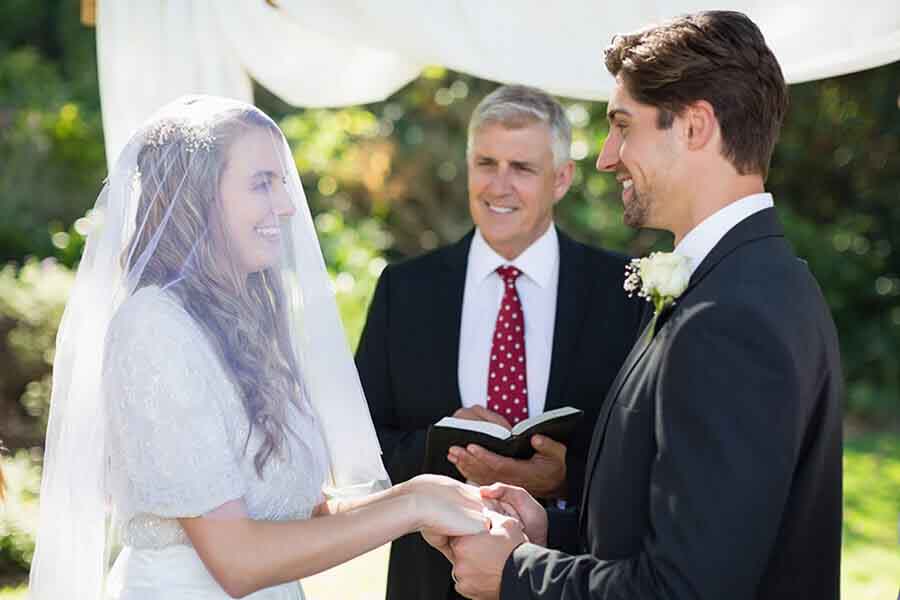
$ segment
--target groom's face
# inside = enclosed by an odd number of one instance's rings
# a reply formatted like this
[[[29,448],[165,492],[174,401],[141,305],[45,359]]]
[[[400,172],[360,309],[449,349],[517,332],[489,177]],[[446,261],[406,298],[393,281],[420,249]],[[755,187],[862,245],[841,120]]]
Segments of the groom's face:
[[[549,127],[540,121],[511,129],[502,124],[489,122],[483,125],[474,135],[468,158],[468,186],[470,213],[486,242],[500,255],[510,260],[521,254],[548,229],[552,221],[553,206],[564,196],[571,182],[572,164],[570,160],[558,168],[554,164]]]
[[[610,97],[607,113],[609,124],[609,133],[596,164],[597,170],[614,173],[622,188],[622,198],[625,224],[637,228],[645,227],[667,229],[673,219],[674,203],[672,199],[677,198],[677,158],[678,154],[673,128],[660,128],[658,121],[658,108],[640,103],[633,99],[618,77],[617,83]]]

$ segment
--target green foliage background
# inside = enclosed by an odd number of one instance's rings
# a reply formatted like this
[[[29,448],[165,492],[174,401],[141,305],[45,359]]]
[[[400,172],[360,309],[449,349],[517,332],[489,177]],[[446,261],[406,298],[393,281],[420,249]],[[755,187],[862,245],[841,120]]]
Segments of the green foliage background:
[[[94,31],[78,24],[78,2],[6,0],[0,5],[0,266],[0,323],[0,436],[11,449],[41,447],[45,423],[55,331],[83,244],[84,216],[96,198],[106,171],[98,91]],[[852,428],[898,430],[900,418],[900,62],[851,75],[791,87],[792,108],[776,152],[768,184],[793,243],[819,279],[839,328],[847,386],[846,409]],[[466,200],[465,130],[472,108],[496,84],[435,67],[382,103],[335,110],[303,110],[286,105],[261,88],[256,90],[257,103],[280,123],[291,144],[305,186],[351,343],[355,345],[374,284],[386,262],[421,253],[458,238],[471,227]],[[574,128],[573,154],[579,159],[573,188],[558,209],[558,221],[579,239],[636,254],[672,244],[667,234],[631,231],[622,225],[618,188],[610,176],[597,173],[592,165],[607,131],[604,104],[563,99]],[[0,530],[0,572],[21,569],[28,561],[28,544]],[[39,461],[39,452],[16,453],[14,472],[28,472],[22,464]],[[22,474],[21,490],[30,485]]]

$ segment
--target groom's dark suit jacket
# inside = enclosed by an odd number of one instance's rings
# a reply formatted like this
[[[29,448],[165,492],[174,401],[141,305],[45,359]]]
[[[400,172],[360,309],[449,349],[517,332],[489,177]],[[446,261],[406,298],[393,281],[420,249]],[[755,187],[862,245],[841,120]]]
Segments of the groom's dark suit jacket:
[[[842,379],[837,334],[822,294],[804,262],[795,257],[771,208],[750,216],[728,232],[697,269],[681,299],[657,319],[655,338],[640,338],[611,387],[595,430],[588,461],[581,530],[588,554],[570,555],[529,544],[519,546],[504,566],[501,599],[592,599],[609,598],[691,600],[797,599],[838,600],[841,532]]]
[[[460,325],[468,255],[473,233],[456,243],[416,258],[386,267],[379,280],[356,356],[360,376],[382,448],[384,461],[394,484],[422,473],[427,426],[461,408],[458,375]],[[606,392],[638,335],[643,305],[622,292],[626,258],[581,244],[558,231],[560,261],[554,338],[545,410],[571,405],[586,412],[567,450],[567,474],[570,503],[575,504],[581,495],[585,462],[593,428]],[[455,596],[448,561],[415,534],[394,541],[391,550],[387,596],[389,600],[441,600]],[[576,522],[574,509],[569,520]]]

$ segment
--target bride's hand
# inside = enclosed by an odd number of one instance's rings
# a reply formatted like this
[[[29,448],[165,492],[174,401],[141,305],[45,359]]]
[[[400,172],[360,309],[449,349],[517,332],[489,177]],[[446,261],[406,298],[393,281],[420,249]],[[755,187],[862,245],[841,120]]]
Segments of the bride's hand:
[[[440,475],[430,474],[421,474],[395,487],[399,493],[417,493],[442,497],[452,501],[457,501],[461,499],[478,503],[492,510],[507,514],[500,502],[481,494],[479,486],[469,483],[464,483],[452,478]]]
[[[425,474],[414,477],[402,485],[407,493],[412,493],[443,498],[449,501],[459,501],[475,503],[483,506],[483,501],[480,496],[480,492],[477,486],[466,484],[445,476],[429,474]]]
[[[448,501],[443,498],[425,495],[417,497],[416,508],[419,526],[418,530],[431,536],[454,537],[477,534],[488,531],[491,526],[491,519],[482,508]]]
[[[433,535],[454,536],[481,533],[489,528],[490,520],[484,508],[493,508],[493,503],[482,498],[478,488],[457,481],[447,477],[426,474],[415,477],[404,484],[404,492],[417,498],[416,507],[419,525],[418,530],[426,531]]]

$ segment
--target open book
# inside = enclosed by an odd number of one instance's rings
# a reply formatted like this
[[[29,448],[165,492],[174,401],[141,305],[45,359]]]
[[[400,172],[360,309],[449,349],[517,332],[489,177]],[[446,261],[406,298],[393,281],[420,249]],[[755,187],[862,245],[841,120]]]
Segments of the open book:
[[[531,444],[531,437],[536,434],[540,434],[567,445],[584,411],[570,407],[563,407],[543,413],[520,422],[509,431],[493,423],[449,417],[443,418],[429,428],[427,435],[424,468],[425,472],[441,474],[457,477],[458,473],[452,463],[447,460],[448,449],[452,446],[465,446],[469,444],[476,444],[497,454],[518,459],[529,459],[535,452]]]

